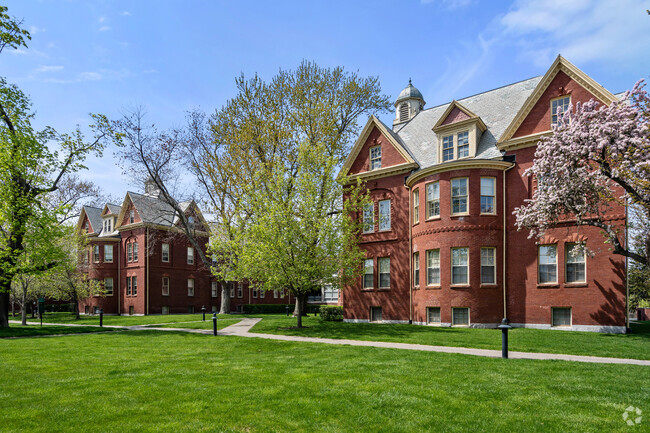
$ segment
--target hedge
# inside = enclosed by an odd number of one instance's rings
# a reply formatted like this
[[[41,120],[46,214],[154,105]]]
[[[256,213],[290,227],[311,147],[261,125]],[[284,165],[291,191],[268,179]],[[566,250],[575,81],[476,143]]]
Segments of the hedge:
[[[286,307],[289,306],[289,313],[292,315],[295,309],[295,304],[244,304],[242,308],[243,312],[247,314],[286,314]],[[319,305],[308,305],[307,309],[307,313],[315,314],[319,314]]]
[[[324,306],[320,306],[320,312],[319,310],[320,317],[322,321],[343,321],[343,308],[340,306],[328,306],[322,305]]]

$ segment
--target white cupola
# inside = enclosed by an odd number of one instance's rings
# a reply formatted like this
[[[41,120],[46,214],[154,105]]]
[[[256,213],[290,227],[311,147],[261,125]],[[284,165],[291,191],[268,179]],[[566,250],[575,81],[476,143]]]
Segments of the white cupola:
[[[413,86],[409,78],[409,85],[403,90],[402,90],[395,102],[396,114],[393,125],[396,125],[410,120],[422,110],[425,104],[424,98],[419,90]]]

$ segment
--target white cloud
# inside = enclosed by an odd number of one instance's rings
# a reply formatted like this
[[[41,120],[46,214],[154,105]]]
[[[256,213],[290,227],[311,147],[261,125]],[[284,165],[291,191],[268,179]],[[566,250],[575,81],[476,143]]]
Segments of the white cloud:
[[[131,16],[131,13],[128,11],[124,11],[120,14],[123,16]]]
[[[465,7],[471,4],[473,0],[421,0],[420,3],[425,4],[438,3],[444,9],[448,10],[452,10]]]
[[[101,73],[95,72],[83,72],[78,75],[79,80],[82,81],[94,81],[101,80],[103,77]]]
[[[518,42],[522,57],[540,66],[548,66],[558,53],[575,63],[584,63],[593,61],[632,62],[646,56],[650,48],[650,20],[646,12],[649,2],[641,0],[620,0],[615,3],[586,0],[518,0],[511,10],[500,19],[500,37]]]
[[[100,17],[98,20],[99,23],[102,23],[106,21],[106,17]]]
[[[31,36],[32,36],[38,33],[44,32],[47,30],[43,28],[39,28],[35,26],[30,26],[28,29],[29,32]]]
[[[61,72],[64,68],[64,66],[58,65],[43,65],[38,67],[33,71],[36,73]]]
[[[103,26],[99,28],[99,31],[102,32],[111,30],[111,27],[109,26]]]

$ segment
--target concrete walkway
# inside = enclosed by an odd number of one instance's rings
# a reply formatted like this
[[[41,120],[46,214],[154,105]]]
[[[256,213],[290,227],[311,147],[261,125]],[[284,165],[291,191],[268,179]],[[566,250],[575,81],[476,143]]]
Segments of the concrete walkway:
[[[501,350],[495,350],[426,345],[405,343],[355,340],[279,335],[271,334],[251,333],[250,329],[262,319],[258,318],[244,318],[239,322],[217,331],[219,336],[233,336],[268,339],[282,341],[303,342],[339,345],[360,346],[445,353],[460,354],[497,358],[501,358]],[[630,365],[650,366],[650,360],[646,360],[559,354],[509,351],[509,359],[558,360],[591,363],[625,364]],[[113,328],[120,328],[126,330],[145,330],[178,331],[201,334],[212,334],[213,330],[173,328],[160,328],[140,325],[136,326],[109,326]],[[88,325],[80,325],[68,324],[64,326],[90,326]],[[63,325],[61,324],[51,324],[47,325]],[[60,334],[65,336],[70,334]]]

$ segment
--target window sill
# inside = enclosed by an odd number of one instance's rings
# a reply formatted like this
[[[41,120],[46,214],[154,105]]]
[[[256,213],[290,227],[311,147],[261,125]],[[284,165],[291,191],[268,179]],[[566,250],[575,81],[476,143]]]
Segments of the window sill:
[[[388,233],[392,231],[392,229],[386,229],[382,230],[378,230],[378,233]]]
[[[390,287],[387,287],[383,288],[378,288],[377,291],[389,291],[390,289]]]
[[[413,290],[419,290],[420,288],[420,286],[415,286],[414,285]]]
[[[163,294],[161,295],[167,297],[170,295],[168,294]]]
[[[370,292],[375,290],[375,288],[362,288],[361,291],[366,292]]]
[[[466,212],[468,213],[461,213],[451,214],[450,217],[452,218],[459,217],[470,216],[470,213]]]
[[[498,284],[485,284],[483,283],[479,286],[482,288],[498,288]]]
[[[450,285],[450,288],[455,289],[467,289],[471,288],[471,285],[467,284],[454,284]]]
[[[113,261],[104,261],[104,263],[113,263]]]
[[[498,216],[498,214],[496,213],[480,213],[480,216]]]
[[[374,229],[373,231],[368,231],[362,232],[362,235],[366,235],[375,233]]]
[[[440,220],[441,218],[441,216],[437,215],[439,216],[435,216],[427,218],[426,221],[433,221]]]
[[[426,286],[426,289],[429,290],[437,290],[441,289],[441,286],[439,285],[430,285]]]
[[[574,282],[570,283],[565,283],[564,286],[566,288],[575,288],[588,287],[588,284],[585,282]]]
[[[419,225],[420,221],[418,219],[418,221],[413,223],[412,226],[414,227],[418,225]]]
[[[538,283],[536,287],[541,289],[548,288],[559,288],[559,284],[557,283],[543,283],[545,284]]]

